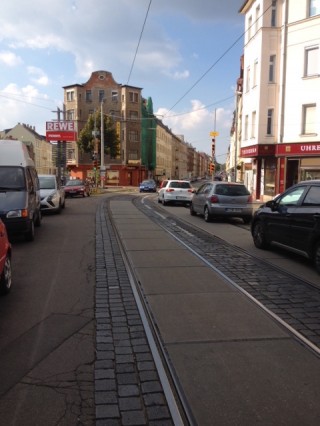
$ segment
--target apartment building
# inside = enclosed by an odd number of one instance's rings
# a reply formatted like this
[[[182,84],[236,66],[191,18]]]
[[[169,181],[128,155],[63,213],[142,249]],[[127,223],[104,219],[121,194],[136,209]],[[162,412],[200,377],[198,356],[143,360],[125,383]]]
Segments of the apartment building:
[[[319,54],[320,36],[320,0],[246,0],[239,12],[245,16],[244,70],[241,121],[241,138],[237,163],[241,163],[243,180],[252,191],[255,199],[266,201],[293,184],[303,179],[320,178],[320,58]]]
[[[101,157],[101,143],[95,144],[98,151],[98,158],[102,158],[105,166],[105,185],[132,185],[137,186],[146,175],[145,167],[141,163],[141,133],[142,103],[141,88],[117,83],[110,72],[104,71],[94,71],[86,83],[64,86],[64,102],[65,108],[64,119],[74,121],[78,135],[85,125],[89,116],[98,111],[103,115],[107,115],[113,120],[119,140],[119,157],[113,158],[106,153]],[[71,175],[85,178],[92,175],[92,153],[80,152],[76,141],[67,145],[67,165]],[[96,138],[101,141],[100,135],[92,135]]]

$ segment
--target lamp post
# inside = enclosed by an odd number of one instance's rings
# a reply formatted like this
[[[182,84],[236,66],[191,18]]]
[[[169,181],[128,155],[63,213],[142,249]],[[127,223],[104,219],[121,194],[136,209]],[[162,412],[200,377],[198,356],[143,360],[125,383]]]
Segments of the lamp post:
[[[235,128],[234,147],[234,182],[237,182],[237,171],[238,143],[238,131],[239,111],[239,103],[242,92],[240,91],[236,91],[236,100],[235,119]]]
[[[104,122],[103,105],[104,99],[102,99],[101,102],[101,133],[100,160],[100,170],[101,188],[105,187],[104,186],[105,174],[106,167],[105,169],[104,158]]]

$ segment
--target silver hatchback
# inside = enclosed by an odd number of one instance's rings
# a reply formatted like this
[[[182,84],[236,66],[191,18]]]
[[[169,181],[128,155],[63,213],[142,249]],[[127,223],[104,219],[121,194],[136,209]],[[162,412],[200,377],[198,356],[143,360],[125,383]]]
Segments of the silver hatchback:
[[[235,217],[242,218],[244,223],[251,223],[253,209],[252,204],[252,196],[244,184],[227,182],[211,181],[203,184],[193,195],[190,206],[190,214],[194,215],[198,214],[203,215],[206,222],[210,222],[215,217]]]

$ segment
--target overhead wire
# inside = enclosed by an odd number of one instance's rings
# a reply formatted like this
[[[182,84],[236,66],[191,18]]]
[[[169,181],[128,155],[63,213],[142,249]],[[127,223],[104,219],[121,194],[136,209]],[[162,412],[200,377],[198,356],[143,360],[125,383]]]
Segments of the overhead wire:
[[[133,69],[137,55],[142,37],[145,27],[146,23],[149,13],[152,1],[153,0],[150,0],[149,3],[144,21],[140,34],[138,43],[136,49],[134,57],[129,74],[127,82],[127,86],[128,85],[130,80]]]

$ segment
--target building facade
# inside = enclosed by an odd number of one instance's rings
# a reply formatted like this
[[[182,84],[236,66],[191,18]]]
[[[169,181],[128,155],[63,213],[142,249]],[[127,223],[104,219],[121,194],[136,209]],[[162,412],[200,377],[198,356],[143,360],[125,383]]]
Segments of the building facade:
[[[252,190],[255,199],[265,201],[272,198],[278,193],[300,180],[320,177],[320,58],[319,54],[320,36],[320,0],[247,0],[239,10],[245,17],[244,72],[242,101],[240,158],[243,179]]]

